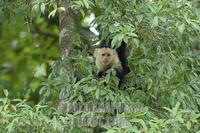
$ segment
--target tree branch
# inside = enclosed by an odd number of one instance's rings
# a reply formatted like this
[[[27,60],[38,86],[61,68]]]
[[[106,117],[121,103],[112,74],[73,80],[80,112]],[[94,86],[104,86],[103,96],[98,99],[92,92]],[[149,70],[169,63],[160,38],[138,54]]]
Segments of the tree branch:
[[[59,36],[53,33],[49,32],[42,31],[36,23],[37,22],[32,21],[34,22],[32,22],[34,29],[33,33],[37,33],[44,36],[56,39],[59,39]]]

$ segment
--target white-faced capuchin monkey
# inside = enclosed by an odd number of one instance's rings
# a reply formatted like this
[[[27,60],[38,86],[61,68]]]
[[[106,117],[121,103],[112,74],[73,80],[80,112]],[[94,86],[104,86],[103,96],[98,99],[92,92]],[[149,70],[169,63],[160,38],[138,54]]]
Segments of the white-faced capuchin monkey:
[[[107,48],[96,48],[94,54],[95,60],[96,58],[95,62],[97,69],[98,78],[99,77],[101,77],[103,72],[104,72],[108,69],[114,66],[119,73],[123,71],[123,69],[117,53],[115,49]]]
[[[120,46],[115,50],[110,48],[111,46],[111,41],[113,40],[109,40],[107,44],[106,41],[107,40],[103,40],[98,47],[98,48],[95,49],[94,55],[96,59],[96,66],[98,70],[97,71],[97,75],[98,77],[102,77],[102,76],[105,71],[113,66],[115,66],[115,67],[117,71],[116,75],[119,79],[120,80],[119,85],[120,86],[123,80],[123,77],[130,72],[130,69],[128,65],[128,62],[126,54],[126,49],[127,45],[123,40]]]

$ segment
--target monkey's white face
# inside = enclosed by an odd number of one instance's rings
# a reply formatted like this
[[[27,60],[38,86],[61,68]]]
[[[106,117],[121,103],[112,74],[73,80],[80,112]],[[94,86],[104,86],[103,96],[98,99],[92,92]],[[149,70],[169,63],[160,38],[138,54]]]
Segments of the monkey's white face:
[[[112,56],[111,53],[105,53],[107,52],[103,53],[102,52],[101,57],[102,63],[105,65],[109,65],[110,64],[112,60]]]
[[[106,66],[110,65],[113,59],[113,51],[115,50],[108,48],[100,48],[102,49],[97,49],[96,57],[99,61],[100,63]]]

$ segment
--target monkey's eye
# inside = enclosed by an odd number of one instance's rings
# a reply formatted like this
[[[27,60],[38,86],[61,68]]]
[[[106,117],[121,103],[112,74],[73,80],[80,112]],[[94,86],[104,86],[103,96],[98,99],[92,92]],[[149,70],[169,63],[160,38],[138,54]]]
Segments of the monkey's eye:
[[[102,54],[102,56],[105,56],[105,54]]]
[[[110,54],[107,54],[107,56],[110,56]]]

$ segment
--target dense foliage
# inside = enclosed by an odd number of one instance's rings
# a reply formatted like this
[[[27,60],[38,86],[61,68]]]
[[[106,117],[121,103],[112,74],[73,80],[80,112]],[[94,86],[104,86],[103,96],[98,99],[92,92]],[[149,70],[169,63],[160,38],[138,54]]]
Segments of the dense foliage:
[[[110,118],[111,122],[100,124],[109,132],[120,132],[153,133],[200,132],[200,62],[199,54],[200,22],[200,11],[198,1],[181,0],[177,1],[169,0],[125,0],[121,1],[97,0],[79,0],[65,1],[61,8],[55,1],[36,0],[31,2],[33,16],[40,13],[43,19],[36,17],[36,20],[45,25],[46,23],[44,15],[47,11],[49,18],[56,17],[56,13],[66,10],[73,9],[76,26],[76,34],[72,34],[73,46],[71,51],[68,57],[60,61],[51,62],[51,71],[47,78],[35,79],[26,85],[31,86],[34,82],[43,80],[42,84],[37,83],[32,89],[36,89],[40,84],[41,103],[32,107],[22,100],[11,100],[7,97],[13,93],[13,92],[1,84],[0,92],[4,89],[8,89],[10,94],[4,90],[4,98],[0,99],[1,103],[0,110],[1,131],[10,132],[66,132],[69,128],[73,132],[77,132],[87,130],[91,130],[90,126],[86,124],[86,129],[77,127],[73,129],[73,125],[80,125],[85,123],[78,124],[73,123],[72,119],[77,118],[91,118],[95,117],[104,118]],[[131,71],[126,77],[125,82],[122,87],[118,88],[118,80],[115,75],[115,71],[111,68],[105,77],[98,79],[94,76],[95,70],[94,61],[91,54],[93,50],[92,44],[96,43],[98,39],[112,38],[112,46],[116,48],[120,45],[121,41],[125,41],[128,45],[128,58]],[[39,63],[38,71],[39,75],[43,76],[47,75],[42,72],[46,63],[52,60],[52,57],[57,57],[56,51],[49,51],[49,49],[56,50],[53,46],[55,42],[50,39],[48,42],[43,38],[34,42],[30,39],[36,36],[30,35],[25,40],[19,39],[23,44],[19,52],[20,56],[14,55],[12,47],[10,48],[11,62],[15,61],[18,63],[15,68],[21,68],[20,64],[25,66],[30,71],[35,69],[27,66],[36,67]],[[43,54],[50,58],[30,58],[35,56],[35,44],[39,44],[44,49],[38,49],[38,55]],[[5,72],[0,80],[14,83],[11,79],[11,73]],[[100,33],[99,37],[91,33],[89,29],[93,25]],[[84,106],[91,102],[98,107],[86,111]],[[85,22],[91,14],[95,14],[95,20],[89,24]],[[13,42],[12,36],[7,36],[7,38],[0,42],[2,44]],[[113,105],[110,110],[99,111],[98,109],[105,109],[107,105]],[[18,69],[14,78],[20,77],[20,69]],[[35,76],[26,73],[25,79]],[[25,46],[28,39],[33,46]],[[58,110],[50,106],[56,106],[59,101]],[[23,27],[20,20],[19,23],[17,27]],[[114,119],[119,119],[118,123],[113,123]],[[2,63],[3,63],[9,59],[3,58]],[[16,33],[10,32],[13,27],[6,34]],[[7,46],[0,46],[6,50]],[[47,46],[41,45],[43,41]],[[18,60],[19,56],[24,60]],[[24,65],[27,60],[30,63]],[[17,45],[16,42],[10,46]],[[12,88],[18,87],[14,84]],[[80,108],[73,107],[74,104]],[[108,103],[102,106],[101,103]],[[25,55],[31,57],[27,59]],[[130,110],[129,106],[134,106]],[[117,110],[117,114],[113,112]]]
[[[19,98],[25,98],[32,102],[33,100],[36,104],[39,99],[39,87],[41,83],[46,77],[50,71],[50,66],[53,60],[57,60],[59,57],[58,32],[58,27],[52,19],[47,20],[45,16],[46,15],[40,16],[33,11],[32,12],[32,16],[30,16],[31,12],[26,4],[27,3],[12,1],[14,2],[2,1],[0,3],[0,20],[1,33],[0,42],[0,93],[1,98],[3,93],[4,88],[10,91],[10,97]]]

